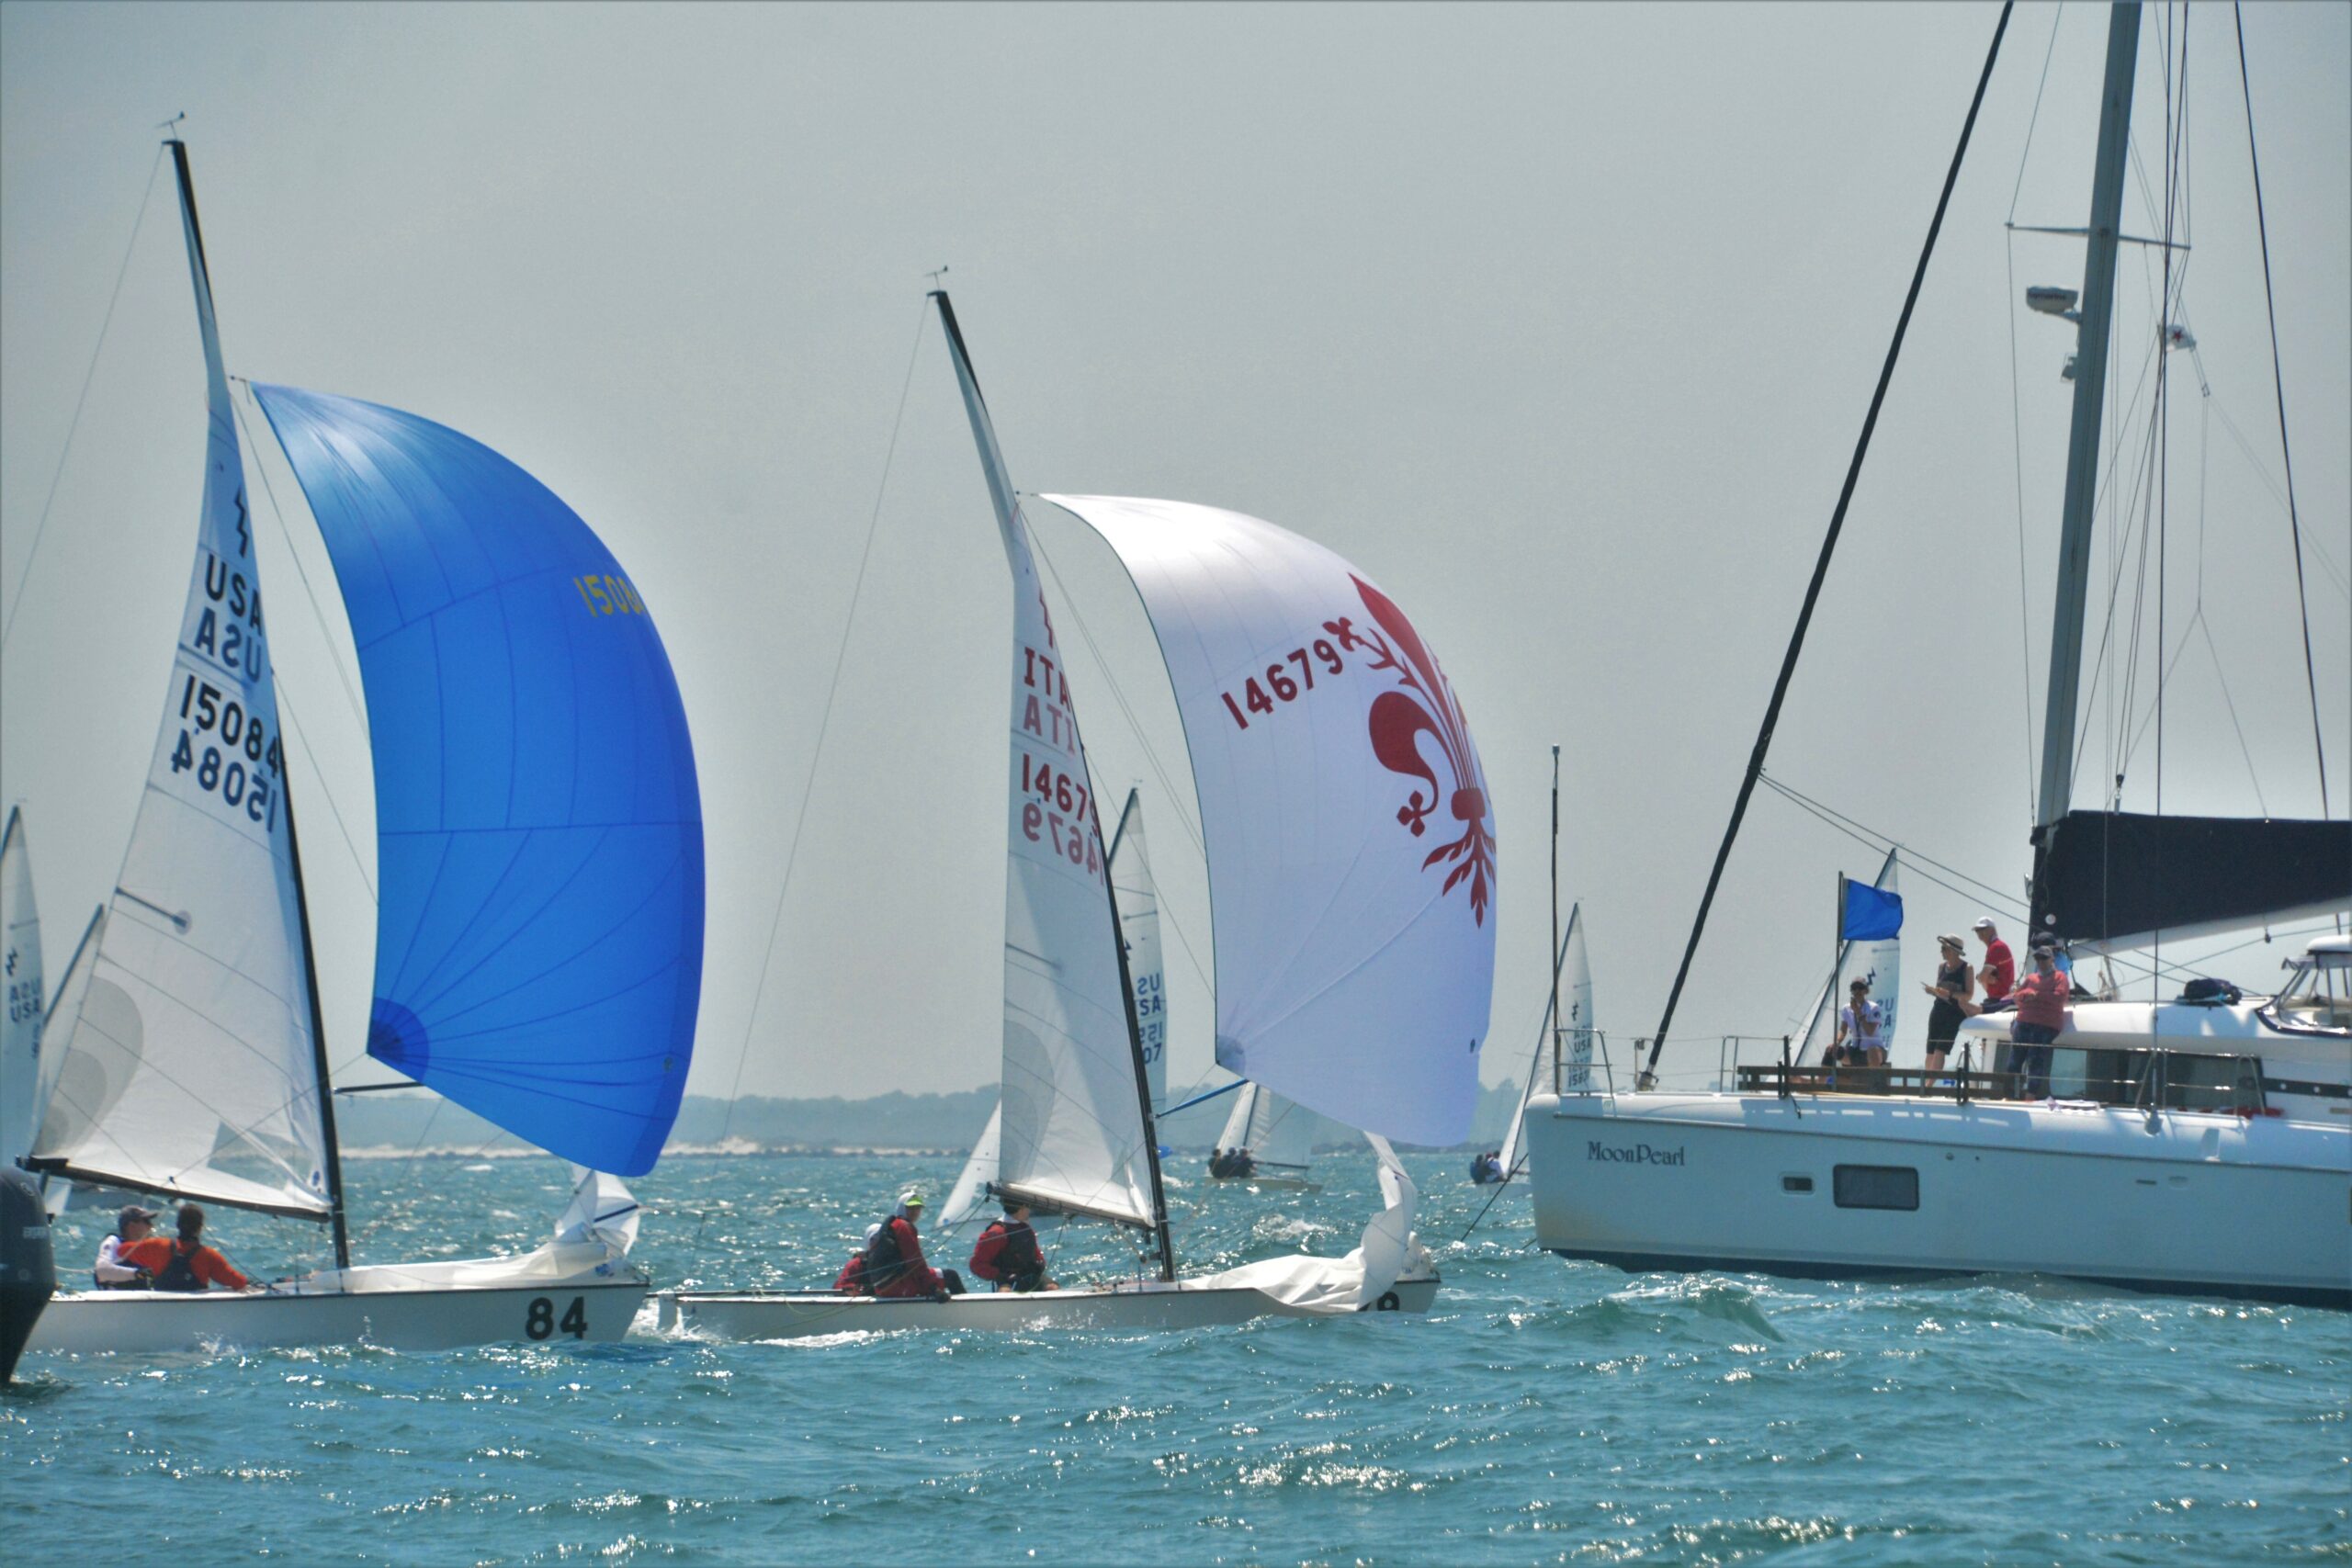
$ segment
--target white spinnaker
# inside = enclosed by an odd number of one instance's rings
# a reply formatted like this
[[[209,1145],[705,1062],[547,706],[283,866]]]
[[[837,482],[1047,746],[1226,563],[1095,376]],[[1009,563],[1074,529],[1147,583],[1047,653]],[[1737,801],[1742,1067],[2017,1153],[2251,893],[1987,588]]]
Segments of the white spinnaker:
[[[989,1187],[997,1179],[1002,1110],[1001,1102],[994,1110],[957,1180],[939,1212],[939,1224],[944,1228],[954,1230],[982,1213],[989,1203]]]
[[[1901,997],[1900,973],[1900,935],[1869,942],[1848,942],[1838,944],[1838,964],[1816,1004],[1795,1061],[1818,1065],[1834,1037],[1839,1011],[1848,1004],[1849,983],[1857,977],[1869,981],[1871,999],[1879,1005],[1882,1014],[1882,1036],[1892,1053]],[[1899,867],[1891,850],[1873,886],[1883,891],[1899,894]]]
[[[1049,495],[1103,536],[1125,564],[1153,624],[1183,721],[1202,815],[1214,917],[1219,1065],[1346,1124],[1422,1144],[1451,1144],[1467,1136],[1478,1095],[1478,1055],[1488,1027],[1496,929],[1493,817],[1463,709],[1435,659],[1397,606],[1336,554],[1262,520],[1188,502]]]
[[[1417,1189],[1385,1139],[1367,1134],[1376,1156],[1385,1208],[1369,1223],[1357,1247],[1340,1259],[1295,1255],[1263,1260],[1184,1282],[1184,1289],[1249,1288],[1260,1290],[1294,1309],[1323,1314],[1349,1314],[1379,1306],[1381,1299],[1416,1259],[1419,1247],[1410,1230],[1418,1199]]]
[[[186,195],[181,207],[207,365],[209,438],[197,554],[151,770],[86,986],[73,1013],[53,1018],[44,1042],[62,1057],[34,1153],[85,1175],[171,1194],[275,1211],[323,1215],[329,1204],[303,939],[282,787],[284,759],[243,475],[209,284]]]
[[[1129,982],[1136,1010],[1137,1035],[1150,1096],[1155,1108],[1166,1102],[1167,1005],[1156,886],[1148,862],[1143,814],[1137,791],[1131,790],[1114,836],[1111,872],[1126,950]]]
[[[605,1248],[608,1263],[617,1264],[626,1259],[635,1242],[642,1220],[642,1209],[621,1178],[568,1162],[573,1187],[571,1198],[556,1222],[553,1239],[558,1245],[594,1243]]]
[[[1594,1044],[1592,982],[1578,905],[1572,905],[1558,962],[1562,972],[1558,1005],[1563,1013],[1556,1037],[1561,1056],[1560,1087],[1564,1092],[1583,1092],[1590,1088]],[[1542,1088],[1548,1086],[1554,1040],[1553,1004],[1547,1000],[1544,1023],[1519,1103],[1498,1157],[1505,1174],[1514,1171],[1521,1156],[1527,1101]]]
[[[19,809],[12,805],[0,835],[0,1000],[5,1000],[5,1012],[0,1012],[0,1167],[14,1168],[16,1160],[28,1153],[39,1117],[41,1030],[47,1004],[39,916],[30,872],[28,846]]]
[[[997,1183],[1046,1207],[1150,1226],[1157,1224],[1135,1047],[1100,822],[1061,654],[1055,639],[1025,523],[959,336],[944,310],[952,357],[981,457],[1012,578],[1014,621],[1012,652],[1003,1043]]]

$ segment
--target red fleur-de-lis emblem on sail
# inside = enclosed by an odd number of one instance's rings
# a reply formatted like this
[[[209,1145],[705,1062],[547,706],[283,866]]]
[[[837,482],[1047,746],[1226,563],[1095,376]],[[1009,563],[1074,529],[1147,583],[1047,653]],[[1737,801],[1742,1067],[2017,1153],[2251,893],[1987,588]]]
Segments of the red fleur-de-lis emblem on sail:
[[[1442,805],[1460,833],[1430,850],[1423,867],[1451,864],[1441,895],[1466,880],[1475,920],[1482,925],[1495,878],[1495,843],[1482,773],[1461,706],[1438,663],[1399,607],[1372,585],[1351,574],[1358,593],[1379,630],[1348,628],[1353,641],[1373,654],[1369,671],[1395,671],[1397,688],[1380,693],[1370,706],[1369,731],[1374,756],[1387,770],[1420,783],[1396,814],[1398,822],[1418,839],[1430,831],[1430,819]],[[1419,740],[1424,734],[1432,739],[1451,778],[1442,782],[1425,758]]]

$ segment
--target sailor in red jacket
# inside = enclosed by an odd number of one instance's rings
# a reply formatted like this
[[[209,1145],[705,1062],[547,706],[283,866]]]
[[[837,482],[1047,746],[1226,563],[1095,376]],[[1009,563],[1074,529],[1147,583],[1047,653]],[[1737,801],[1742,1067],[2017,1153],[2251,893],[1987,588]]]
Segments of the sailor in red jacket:
[[[1050,1278],[1031,1221],[1031,1205],[1016,1199],[1006,1199],[1003,1217],[988,1225],[978,1238],[968,1263],[976,1276],[992,1282],[996,1290],[1020,1292],[1056,1290]]]
[[[910,1190],[902,1195],[897,1209],[874,1233],[862,1255],[862,1284],[865,1293],[879,1297],[944,1297],[963,1292],[962,1280],[954,1270],[935,1271],[926,1262],[916,1228],[926,1202],[919,1190]]]

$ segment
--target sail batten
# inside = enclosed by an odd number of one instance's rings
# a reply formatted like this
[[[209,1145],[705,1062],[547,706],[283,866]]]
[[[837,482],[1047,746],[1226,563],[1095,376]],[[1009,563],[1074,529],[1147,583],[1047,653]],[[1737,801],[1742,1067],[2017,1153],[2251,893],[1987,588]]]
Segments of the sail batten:
[[[513,1133],[580,1165],[629,1178],[650,1170],[675,1117],[691,1056],[701,976],[705,873],[698,786],[683,705],[653,618],[633,582],[588,525],[535,478],[492,449],[438,423],[378,405],[279,386],[253,389],[308,500],[332,558],[357,649],[375,762],[380,914],[368,1055]]]

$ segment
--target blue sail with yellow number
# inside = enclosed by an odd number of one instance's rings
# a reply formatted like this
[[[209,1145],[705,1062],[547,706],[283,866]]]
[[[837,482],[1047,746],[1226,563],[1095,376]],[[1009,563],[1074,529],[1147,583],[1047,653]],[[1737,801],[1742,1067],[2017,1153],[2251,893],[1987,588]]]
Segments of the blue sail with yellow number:
[[[368,1054],[527,1141],[582,1165],[630,1177],[650,1169],[675,1118],[687,1074],[698,1006],[704,930],[705,867],[697,782],[684,712],[666,653],[643,601],[598,536],[543,484],[499,454],[450,428],[389,408],[290,388],[254,387],[306,495],[334,564],[358,651],[373,750],[379,838],[379,934]]]

